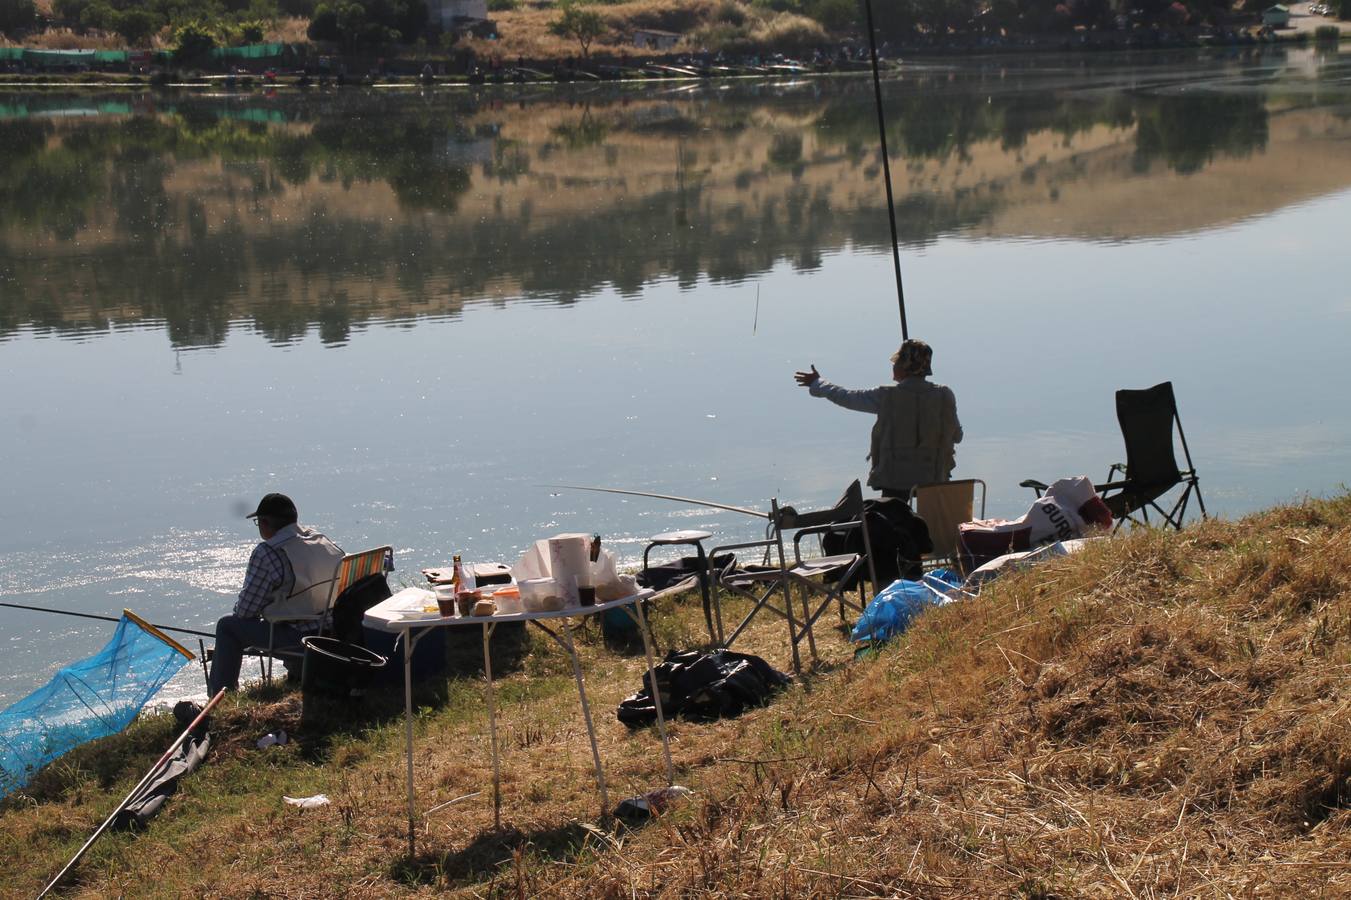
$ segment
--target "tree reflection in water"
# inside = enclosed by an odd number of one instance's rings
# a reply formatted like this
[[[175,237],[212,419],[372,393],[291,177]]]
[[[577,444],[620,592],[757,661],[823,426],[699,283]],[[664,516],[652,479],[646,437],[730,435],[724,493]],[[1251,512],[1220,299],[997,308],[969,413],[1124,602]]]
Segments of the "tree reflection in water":
[[[858,78],[816,81],[804,92],[736,86],[677,95],[592,88],[581,103],[560,92],[503,105],[495,93],[413,96],[359,93],[279,97],[132,99],[130,114],[76,118],[56,114],[90,102],[84,97],[42,97],[6,106],[30,110],[0,124],[0,336],[26,327],[66,334],[133,320],[162,320],[174,347],[217,346],[239,320],[279,343],[293,342],[316,328],[322,342],[341,345],[364,320],[457,314],[465,302],[505,295],[572,302],[607,285],[632,298],[654,279],[673,278],[683,287],[741,280],[783,261],[807,271],[840,247],[883,248],[888,241],[869,83]],[[1034,202],[1086,175],[1076,140],[1109,161],[1093,178],[1148,178],[1152,172],[1199,173],[1218,158],[1243,158],[1266,147],[1269,133],[1266,86],[1237,91],[1155,92],[1132,87],[1134,70],[1106,70],[1091,90],[1078,90],[1075,78],[978,67],[907,75],[887,87],[889,143],[897,156],[897,226],[907,246],[989,222],[1004,208]]]

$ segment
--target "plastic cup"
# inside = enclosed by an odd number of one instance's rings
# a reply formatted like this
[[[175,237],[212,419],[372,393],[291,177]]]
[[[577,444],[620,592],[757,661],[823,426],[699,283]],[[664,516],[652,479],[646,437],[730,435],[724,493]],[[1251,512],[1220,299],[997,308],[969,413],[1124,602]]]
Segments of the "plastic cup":
[[[456,605],[453,585],[437,585],[434,588],[438,609],[442,617],[453,617],[456,613]]]

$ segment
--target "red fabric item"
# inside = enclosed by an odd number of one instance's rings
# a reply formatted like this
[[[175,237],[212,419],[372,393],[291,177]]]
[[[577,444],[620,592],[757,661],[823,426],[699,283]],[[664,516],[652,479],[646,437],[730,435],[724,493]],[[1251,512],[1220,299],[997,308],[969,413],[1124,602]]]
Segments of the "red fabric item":
[[[1096,495],[1079,507],[1078,514],[1084,521],[1103,528],[1111,528],[1113,520],[1112,514],[1100,496]]]

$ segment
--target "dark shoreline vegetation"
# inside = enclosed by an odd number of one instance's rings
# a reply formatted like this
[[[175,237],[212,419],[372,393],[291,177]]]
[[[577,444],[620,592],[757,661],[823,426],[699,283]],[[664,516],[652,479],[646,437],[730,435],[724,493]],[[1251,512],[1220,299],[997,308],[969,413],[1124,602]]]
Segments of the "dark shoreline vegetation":
[[[861,0],[488,0],[486,20],[459,19],[445,26],[436,0],[136,0],[0,0],[0,34],[18,46],[53,51],[86,47],[107,52],[101,60],[69,61],[68,69],[86,69],[91,65],[149,75],[154,69],[232,71],[237,67],[359,77],[430,72],[446,77],[532,72],[602,78],[647,63],[676,63],[699,67],[752,66],[786,57],[807,66],[845,71],[866,60],[865,8]],[[1240,0],[1147,0],[1124,5],[1103,0],[892,0],[873,4],[872,17],[885,58],[934,52],[982,53],[1024,50],[1133,49],[1307,40],[1307,31],[1283,33],[1263,25],[1261,7]],[[0,66],[62,69],[59,60],[17,60],[0,47]],[[670,46],[636,48],[635,33],[668,35]],[[224,49],[266,44],[275,47],[266,58]],[[1325,13],[1351,18],[1351,0],[1338,0]],[[110,61],[120,47],[135,51],[135,58]],[[1337,38],[1338,26],[1329,25],[1319,36]]]
[[[714,724],[671,724],[677,781],[696,790],[693,800],[653,823],[635,830],[595,819],[595,796],[565,656],[546,641],[528,641],[497,683],[503,740],[504,830],[493,830],[482,689],[473,640],[457,648],[454,674],[417,692],[418,855],[406,856],[401,690],[371,694],[356,713],[283,689],[256,689],[231,698],[215,719],[213,753],[144,833],[105,835],[66,888],[76,895],[401,896],[450,892],[495,896],[838,896],[952,896],[1070,897],[1110,890],[1135,895],[1325,895],[1342,891],[1351,839],[1351,553],[1351,494],[1196,524],[1179,533],[1143,529],[991,584],[980,597],[932,610],[883,650],[859,660],[824,618],[817,630],[825,663],[765,708]],[[175,733],[168,715],[149,715],[123,733],[75,751],[0,805],[0,893],[31,897],[76,849]],[[602,713],[598,732],[614,799],[658,786],[664,778],[657,736],[647,730],[631,733]],[[578,635],[595,711],[608,710],[639,683],[642,649],[607,647],[589,628]],[[696,645],[703,628],[696,598],[657,607],[654,624],[661,648]],[[784,654],[781,626],[752,629],[746,649],[779,663]],[[280,799],[322,792],[333,805],[297,812]],[[256,751],[254,741],[282,727],[294,740],[286,746]]]
[[[813,180],[819,172],[877,195],[876,125],[866,78],[824,80],[802,87],[802,123],[776,126],[762,142],[764,159],[724,166],[710,155],[755,130],[754,106],[729,101],[684,103],[610,86],[580,95],[451,92],[396,105],[372,92],[328,92],[259,98],[140,93],[61,96],[45,93],[9,94],[0,106],[0,339],[27,328],[59,334],[97,333],[146,321],[162,321],[173,348],[218,347],[241,318],[276,344],[298,340],[315,328],[322,342],[340,344],[371,322],[457,314],[465,303],[493,297],[501,283],[526,300],[571,303],[608,285],[632,297],[654,278],[739,284],[783,260],[808,271],[842,244],[884,250],[887,241],[871,206],[850,211]],[[913,75],[888,106],[889,147],[909,168],[968,157],[973,147],[992,142],[1012,154],[1040,134],[1068,138],[1106,127],[1135,149],[1122,161],[1135,171],[1199,172],[1217,158],[1245,158],[1266,148],[1270,115],[1264,93],[1025,93],[1017,67],[972,74],[983,90],[954,90],[947,71]],[[472,192],[564,187],[565,161],[646,153],[651,142],[682,146],[698,134],[710,150],[671,152],[676,183],[634,193],[573,173],[572,191],[602,190],[603,206],[580,205],[575,216],[541,218],[532,204],[500,209],[490,218],[456,215]],[[347,215],[327,202],[260,232],[217,210],[221,189],[183,191],[203,164],[219,165],[252,204],[279,202],[304,185],[339,191],[354,184],[384,186],[406,217],[436,216],[437,228]],[[1006,184],[949,193],[918,187],[898,194],[898,224],[903,245],[915,248],[988,217],[1008,189],[1074,177],[1029,159]],[[503,132],[503,101],[535,110],[549,122],[527,144]],[[398,304],[356,291],[356,284],[388,285],[436,305]],[[744,206],[750,194],[760,195],[757,213]],[[77,268],[66,261],[73,252],[87,262]]]

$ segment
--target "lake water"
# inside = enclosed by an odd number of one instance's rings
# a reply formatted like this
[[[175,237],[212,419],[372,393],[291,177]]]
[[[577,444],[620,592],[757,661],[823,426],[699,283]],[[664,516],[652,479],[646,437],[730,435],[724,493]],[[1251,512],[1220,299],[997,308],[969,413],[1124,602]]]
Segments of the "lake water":
[[[779,83],[750,81],[253,95],[0,93],[0,532],[0,592],[6,601],[115,615],[125,605],[158,622],[207,630],[230,607],[257,531],[241,517],[268,490],[290,493],[309,522],[350,550],[393,543],[399,583],[461,551],[470,561],[511,560],[534,539],[562,531],[597,531],[630,563],[648,535],[676,527],[702,527],[729,541],[758,535],[756,520],[720,510],[547,487],[588,483],[766,507],[771,496],[804,506],[828,503],[864,472],[870,419],[810,398],[790,377],[813,362],[831,381],[859,387],[885,382],[900,332],[870,81],[836,76]],[[1036,57],[909,65],[884,84],[909,330],[935,346],[934,379],[954,387],[965,432],[956,473],[989,482],[989,515],[1020,516],[1032,496],[1017,481],[1085,473],[1100,479],[1122,454],[1112,392],[1172,380],[1208,509],[1229,516],[1341,487],[1348,473],[1351,297],[1343,269],[1351,210],[1351,65],[1338,53],[1249,49],[1225,54]],[[0,700],[11,701],[108,637],[99,623],[6,610]]]

